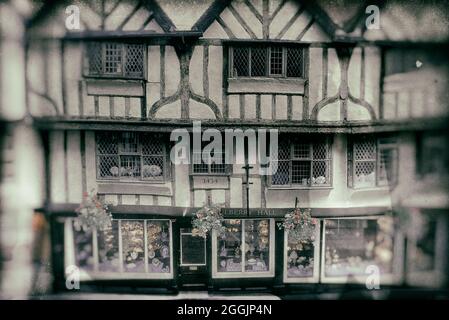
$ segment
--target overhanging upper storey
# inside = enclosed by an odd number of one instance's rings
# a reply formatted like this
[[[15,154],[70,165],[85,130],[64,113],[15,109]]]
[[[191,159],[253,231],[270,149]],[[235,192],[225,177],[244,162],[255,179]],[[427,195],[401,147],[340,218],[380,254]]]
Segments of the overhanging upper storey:
[[[272,123],[279,126],[287,123],[304,128],[323,123],[333,123],[346,127],[361,124],[407,121],[446,116],[445,98],[447,58],[421,57],[421,53],[408,48],[397,51],[392,44],[388,47],[375,41],[362,39],[365,13],[365,5],[344,7],[317,2],[294,0],[198,0],[184,1],[104,0],[100,1],[68,1],[58,5],[49,3],[28,24],[27,69],[28,110],[32,116],[59,119],[106,121],[110,124],[137,121],[183,124],[198,120],[243,126],[247,123]],[[73,28],[72,10],[79,10],[79,28]],[[397,61],[407,61],[407,68],[399,70]],[[185,17],[178,16],[185,6]]]

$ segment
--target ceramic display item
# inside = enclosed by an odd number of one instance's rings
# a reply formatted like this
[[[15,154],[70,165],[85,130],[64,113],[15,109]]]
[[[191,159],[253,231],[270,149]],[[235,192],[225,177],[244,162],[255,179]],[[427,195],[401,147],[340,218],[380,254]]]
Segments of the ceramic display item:
[[[155,258],[152,260],[152,265],[156,267],[160,265],[160,263],[161,263],[159,259]]]
[[[220,256],[222,257],[226,257],[227,255],[227,250],[225,246],[222,246],[220,250]]]
[[[148,257],[151,259],[155,257],[155,255],[156,255],[154,250],[149,250],[148,253]]]
[[[169,248],[167,246],[163,246],[161,250],[161,256],[164,258],[168,258],[169,256]]]

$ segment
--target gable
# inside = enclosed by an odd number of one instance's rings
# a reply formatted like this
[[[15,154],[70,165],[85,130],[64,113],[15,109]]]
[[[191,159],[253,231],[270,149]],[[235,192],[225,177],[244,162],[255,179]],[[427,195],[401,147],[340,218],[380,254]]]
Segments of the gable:
[[[330,37],[321,27],[316,19],[301,1],[287,0],[233,0],[228,3],[210,24],[204,32],[204,38],[247,39],[265,39],[286,40],[316,42],[325,42],[330,41]]]
[[[51,9],[47,7],[42,9],[50,12],[44,16],[39,18],[39,20],[31,24],[30,32],[41,37],[62,37],[67,34],[73,32],[100,31],[152,31],[160,34],[173,29],[171,22],[160,9],[158,5],[152,0],[90,0],[86,1],[80,0],[75,0],[64,4],[54,5]],[[73,4],[79,8],[80,16],[80,29],[74,30],[70,30],[66,29],[65,22],[70,13],[65,13],[66,7]]]

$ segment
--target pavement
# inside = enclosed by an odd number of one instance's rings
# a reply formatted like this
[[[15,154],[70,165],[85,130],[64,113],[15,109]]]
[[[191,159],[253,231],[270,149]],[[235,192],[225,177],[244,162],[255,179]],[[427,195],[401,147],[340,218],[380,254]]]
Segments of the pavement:
[[[175,295],[141,294],[120,294],[98,293],[65,293],[33,297],[33,299],[44,300],[280,300],[280,298],[271,294],[254,294],[248,293],[244,295],[228,294],[211,294],[207,292],[198,292],[181,292]]]

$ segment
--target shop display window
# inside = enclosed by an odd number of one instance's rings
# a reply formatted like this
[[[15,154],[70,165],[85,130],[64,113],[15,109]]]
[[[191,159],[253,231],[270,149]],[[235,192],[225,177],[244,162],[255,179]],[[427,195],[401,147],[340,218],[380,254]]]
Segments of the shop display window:
[[[224,221],[225,231],[221,236],[215,235],[213,238],[214,259],[213,272],[214,277],[265,277],[274,275],[274,222],[270,219],[229,219]]]
[[[359,277],[365,279],[368,274],[367,271],[369,266],[374,266],[378,268],[381,276],[386,275],[390,275],[394,272],[393,268],[394,246],[394,231],[393,218],[385,216],[384,217],[369,219],[355,219],[351,218],[343,219],[325,219],[324,224],[323,250],[322,255],[323,262],[322,276],[324,280],[336,280],[340,279],[351,282],[351,280],[356,281]]]
[[[319,272],[319,251],[320,243],[319,234],[320,236],[319,224],[316,228],[315,238],[306,240],[300,241],[289,235],[288,230],[284,234],[284,241],[285,245],[284,254],[284,282],[315,282],[318,280]]]
[[[102,231],[98,230],[85,230],[77,228],[73,221],[68,218],[66,230],[66,266],[76,265],[87,279],[118,278],[173,278],[172,243],[172,227],[170,220],[113,220],[110,228]]]

